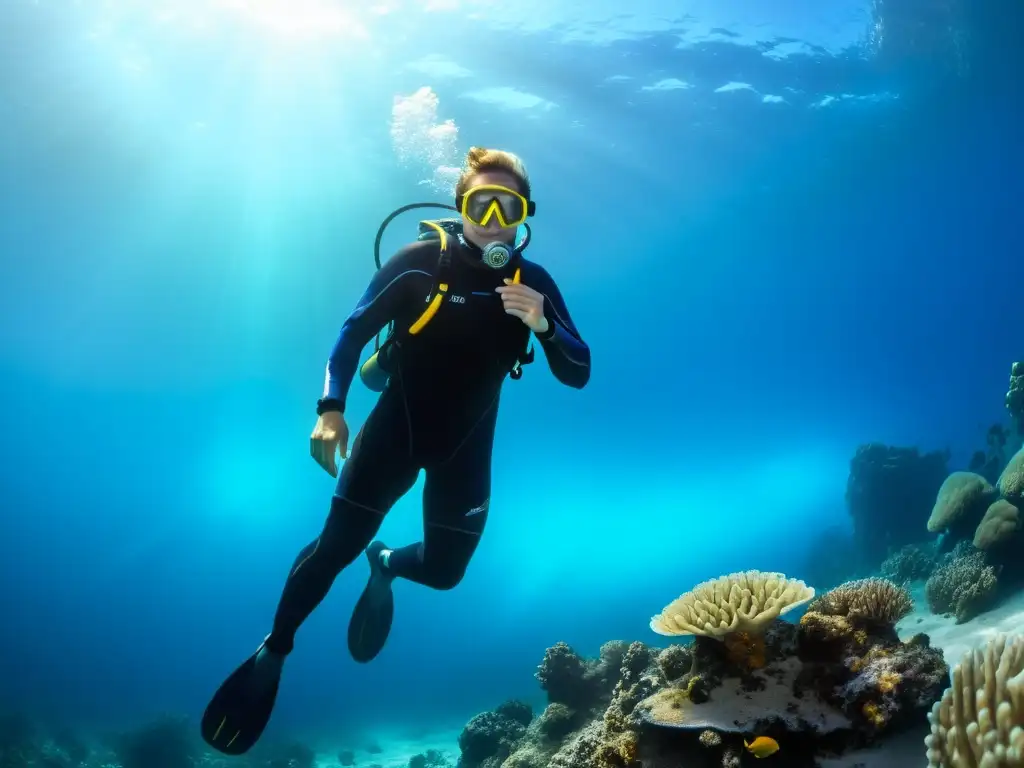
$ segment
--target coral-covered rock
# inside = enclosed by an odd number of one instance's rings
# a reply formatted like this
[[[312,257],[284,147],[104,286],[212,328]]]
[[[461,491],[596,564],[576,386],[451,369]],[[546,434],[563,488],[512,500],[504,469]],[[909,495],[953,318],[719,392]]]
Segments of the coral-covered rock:
[[[922,717],[941,694],[949,674],[940,652],[929,648],[925,642],[900,643],[892,627],[854,617],[823,615],[808,611],[798,627],[781,621],[765,637],[765,664],[758,670],[739,664],[705,641],[695,653],[695,667],[711,687],[708,702],[694,703],[686,688],[666,686],[640,705],[641,717],[650,722],[686,729],[713,729],[719,732],[812,734],[820,738],[840,732],[851,746],[865,744],[894,728],[899,729]]]
[[[907,544],[886,558],[880,569],[881,575],[885,578],[900,584],[913,581],[926,580],[930,575],[936,563],[937,553],[933,544]]]
[[[925,538],[920,522],[928,518],[939,488],[948,474],[949,452],[933,452],[922,454],[915,448],[893,447],[874,443],[860,446],[851,460],[846,492],[846,501],[852,520],[856,546],[862,558],[874,568],[890,553],[907,544],[918,542]]]
[[[547,768],[550,755],[550,750],[546,750],[535,744],[529,743],[524,743],[501,764],[501,768]]]
[[[497,715],[502,716],[519,723],[524,727],[529,726],[533,718],[533,711],[530,705],[518,700],[509,700],[500,705],[494,711]]]
[[[676,681],[689,672],[692,662],[692,655],[689,647],[678,644],[673,644],[659,653],[657,659],[659,669],[667,681]]]
[[[563,642],[559,642],[547,649],[535,676],[540,681],[542,689],[547,692],[548,701],[552,703],[562,703],[574,709],[586,709],[592,702],[595,694],[593,685],[588,674],[590,667],[569,645]]]
[[[580,660],[584,673],[576,679],[595,681],[601,668],[603,687],[590,682],[595,697],[588,711],[571,708],[563,702],[552,702],[514,741],[502,768],[738,768],[756,760],[745,745],[754,735],[776,740],[780,752],[776,764],[802,768],[814,768],[825,755],[842,755],[888,742],[912,727],[918,727],[949,683],[948,669],[939,650],[932,649],[922,634],[902,644],[891,622],[906,612],[905,590],[882,580],[867,580],[823,595],[818,607],[827,613],[808,610],[797,625],[778,618],[756,631],[721,636],[699,635],[688,645],[658,650],[641,643],[617,644],[602,651],[603,660]],[[462,766],[496,768],[494,738],[471,756],[479,761],[473,764],[464,752]],[[610,671],[616,660],[618,669],[612,682]],[[567,646],[551,655],[565,657]]]
[[[513,751],[526,732],[526,728],[522,723],[495,712],[487,712],[476,715],[468,722],[461,733],[458,740],[461,753],[460,768],[496,768]]]
[[[609,741],[603,722],[596,721],[590,723],[574,735],[563,748],[553,755],[549,764],[551,768],[610,768],[617,765],[623,765],[625,760],[616,759],[609,747]]]
[[[579,713],[560,703],[553,703],[548,705],[538,718],[537,729],[544,740],[549,741],[560,741],[577,727],[580,721]]]
[[[630,646],[629,642],[618,640],[604,642],[599,651],[599,659],[595,669],[591,670],[591,675],[602,678],[603,685],[609,692],[616,682],[625,656]]]
[[[585,712],[601,705],[602,699],[607,699],[618,680],[623,666],[646,666],[649,660],[646,649],[639,651],[627,643],[620,641],[610,641],[601,646],[599,659],[585,660],[563,641],[547,649],[535,675],[548,695],[548,703],[562,703],[574,711]]]
[[[820,596],[810,603],[808,610],[816,613],[853,619],[893,626],[913,609],[913,602],[909,593],[904,587],[885,579],[870,578],[847,582]]]
[[[925,585],[925,595],[932,613],[954,615],[957,623],[963,623],[991,608],[997,598],[998,582],[998,570],[986,561],[984,553],[976,549],[968,542],[963,542],[945,557]]]
[[[1024,434],[1024,362],[1015,362],[1012,366],[1009,387],[1006,397],[1006,407],[1015,424],[1018,435]]]
[[[1024,501],[1024,447],[1021,447],[1008,462],[998,479],[998,488],[1003,497],[1018,503]]]

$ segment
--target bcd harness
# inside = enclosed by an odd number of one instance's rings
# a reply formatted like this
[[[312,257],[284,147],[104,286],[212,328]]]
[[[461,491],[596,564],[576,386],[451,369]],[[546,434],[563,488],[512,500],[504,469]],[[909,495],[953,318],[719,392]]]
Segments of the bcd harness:
[[[402,335],[407,338],[418,335],[435,316],[448,296],[452,266],[451,262],[450,237],[461,235],[461,221],[457,219],[421,220],[419,240],[439,239],[440,251],[434,285],[426,309],[419,317]],[[393,321],[389,325],[387,338],[381,343],[378,335],[375,339],[375,351],[360,367],[360,377],[365,385],[373,391],[382,391],[390,375],[394,352],[403,345]],[[535,355],[533,347],[529,340],[509,372],[510,379],[517,380],[522,377],[522,366],[533,363]],[[379,243],[385,221],[375,245],[375,255],[379,269]],[[517,267],[512,282],[516,284],[521,283],[521,269]]]

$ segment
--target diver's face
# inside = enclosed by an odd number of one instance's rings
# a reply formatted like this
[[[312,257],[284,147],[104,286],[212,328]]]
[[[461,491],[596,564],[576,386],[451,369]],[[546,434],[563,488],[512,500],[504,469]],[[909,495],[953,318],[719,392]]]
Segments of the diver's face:
[[[502,228],[493,215],[484,227],[474,224],[463,216],[463,229],[466,239],[475,245],[482,248],[490,243],[498,241],[508,243],[514,243],[517,227]],[[471,179],[467,189],[483,185],[500,185],[516,191],[522,193],[518,179],[515,175],[502,171],[486,171],[478,174]]]

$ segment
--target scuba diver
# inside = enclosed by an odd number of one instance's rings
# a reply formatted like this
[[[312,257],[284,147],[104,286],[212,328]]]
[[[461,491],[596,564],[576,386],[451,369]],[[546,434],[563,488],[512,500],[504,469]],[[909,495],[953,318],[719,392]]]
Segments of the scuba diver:
[[[327,363],[324,392],[317,405],[318,419],[310,440],[311,456],[338,481],[321,534],[300,552],[286,579],[270,633],[252,656],[226,679],[208,705],[201,724],[202,736],[215,750],[232,755],[244,754],[258,741],[271,716],[285,659],[292,650],[297,629],[326,596],[338,574],[365,552],[370,577],[353,610],[348,629],[348,648],[356,662],[367,663],[380,654],[390,631],[393,615],[392,581],[400,577],[440,591],[457,587],[477,547],[489,513],[492,449],[500,392],[506,376],[517,380],[533,357],[531,337],[540,342],[553,375],[566,386],[583,388],[590,377],[590,351],[575,326],[550,274],[521,254],[532,238],[526,219],[535,213],[527,171],[516,154],[475,147],[470,150],[455,190],[455,207],[431,203],[407,205],[389,216],[379,229],[375,250],[378,271],[344,325]],[[374,539],[391,507],[412,488],[421,470],[425,473],[422,541],[393,549]],[[456,210],[460,217],[420,222],[420,238],[380,265],[378,248],[386,225],[401,212],[422,206]],[[344,416],[348,391],[358,369],[364,385],[381,394],[347,453],[349,429]],[[371,338],[376,338],[374,354],[360,366],[360,354]],[[524,225],[526,237],[517,245],[518,226]],[[336,453],[346,460],[338,477]],[[390,330],[382,345],[378,337],[386,325]]]

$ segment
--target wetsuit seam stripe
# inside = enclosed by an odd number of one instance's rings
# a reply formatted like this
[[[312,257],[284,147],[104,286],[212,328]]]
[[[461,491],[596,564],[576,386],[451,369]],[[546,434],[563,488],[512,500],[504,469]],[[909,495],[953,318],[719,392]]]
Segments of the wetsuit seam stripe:
[[[551,310],[559,322],[563,327],[567,327],[567,324],[558,311],[554,303],[547,294],[542,292],[541,295],[543,295],[547,303],[547,306],[551,308]]]
[[[427,527],[431,527],[445,529],[453,532],[462,533],[478,537],[478,538],[482,536],[482,531],[475,531],[441,523],[433,522],[426,522]]]
[[[374,303],[378,300],[394,285],[400,280],[408,275],[415,274],[422,274],[431,277],[431,275],[428,271],[419,269],[411,269],[403,272],[395,277],[368,302],[358,307],[356,311],[364,312],[374,305]]]
[[[542,292],[542,293],[556,320],[568,334],[573,335],[568,329],[568,326],[547,294]],[[580,361],[573,358],[564,350],[560,349],[564,358],[574,364],[581,367],[585,367],[588,365],[586,361]]]
[[[346,496],[341,496],[335,495],[335,497],[362,509],[372,512],[383,517],[386,513],[383,511],[358,502]]]
[[[298,563],[294,567],[290,573],[288,578],[293,578],[308,561],[316,555],[322,540],[322,535],[317,537],[316,543],[312,551]],[[386,513],[382,511],[355,501],[345,496],[334,496],[355,506],[378,515],[384,517]]]
[[[484,417],[488,415],[494,407],[500,393],[500,390],[495,394],[487,408],[484,410],[466,433],[464,437],[452,452],[444,461],[440,462],[437,466],[443,466],[451,461],[468,441],[482,421]]]
[[[317,540],[312,552],[311,552],[298,563],[294,567],[289,576],[289,578],[293,578],[306,563],[315,555],[319,548],[323,536],[318,536]]]
[[[406,418],[408,442],[408,455],[411,461],[415,457],[413,445],[413,428],[411,414],[406,394],[406,390],[401,368],[401,364],[399,363],[397,372],[401,383],[401,397]]]

